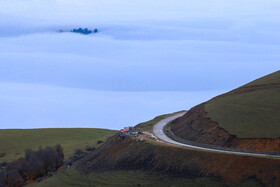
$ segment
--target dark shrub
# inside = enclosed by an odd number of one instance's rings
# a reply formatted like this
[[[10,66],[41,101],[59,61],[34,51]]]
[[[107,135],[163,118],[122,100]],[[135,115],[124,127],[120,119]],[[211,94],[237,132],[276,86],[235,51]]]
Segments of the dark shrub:
[[[60,167],[63,164],[64,156],[63,150],[60,144],[57,145],[53,147],[38,148],[40,149],[37,151],[33,151],[30,149],[26,149],[25,152],[25,157],[24,159],[22,158],[15,161],[7,165],[6,170],[6,172],[4,176],[4,182],[9,186],[22,186],[26,181],[35,179],[41,177],[45,175],[49,172],[53,171]]]
[[[24,181],[22,177],[18,172],[16,167],[11,165],[12,166],[8,166],[6,176],[4,176],[4,180],[7,185],[8,183],[8,186],[23,186],[24,182]]]
[[[3,172],[0,172],[0,187],[7,185],[6,184],[4,180],[4,178],[5,176]]]
[[[85,153],[80,149],[79,149],[75,150],[74,156],[75,155],[80,155]]]
[[[100,144],[104,142],[101,140],[99,140],[98,139],[97,144]]]
[[[93,151],[97,148],[93,147],[88,147],[87,146],[86,151]]]
[[[32,153],[33,155],[33,150],[29,148],[26,148],[25,151],[25,158],[27,161],[30,160]]]
[[[8,164],[5,160],[5,162],[0,163],[0,168],[3,167],[4,167]]]

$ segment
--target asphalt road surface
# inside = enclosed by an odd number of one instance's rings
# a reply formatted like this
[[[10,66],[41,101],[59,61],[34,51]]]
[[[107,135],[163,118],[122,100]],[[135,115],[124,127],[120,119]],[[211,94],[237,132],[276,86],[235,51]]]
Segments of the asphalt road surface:
[[[194,149],[208,151],[220,153],[225,153],[239,155],[253,156],[264,157],[269,157],[280,158],[280,155],[276,155],[264,153],[254,153],[246,152],[246,150],[241,152],[235,151],[223,150],[211,148],[202,147],[191,145],[186,144],[178,142],[168,137],[164,132],[164,126],[168,124],[170,122],[179,117],[183,116],[186,112],[181,112],[183,113],[178,113],[164,119],[155,124],[153,128],[153,133],[156,137],[162,141],[167,143],[185,147]]]

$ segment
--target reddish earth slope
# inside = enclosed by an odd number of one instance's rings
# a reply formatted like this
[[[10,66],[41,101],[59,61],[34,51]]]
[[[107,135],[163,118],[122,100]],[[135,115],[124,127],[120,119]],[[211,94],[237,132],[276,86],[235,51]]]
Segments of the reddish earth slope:
[[[86,156],[74,166],[82,173],[87,174],[92,172],[122,170],[141,170],[165,174],[175,177],[186,177],[190,178],[203,177],[211,177],[223,184],[232,185],[237,185],[250,179],[258,182],[263,185],[271,184],[275,186],[280,186],[280,174],[279,170],[280,166],[280,161],[275,159],[269,159],[252,157],[220,154],[190,150],[181,148],[158,145],[151,143],[139,141],[133,138],[128,138],[123,140],[115,137],[90,154]]]
[[[218,123],[211,120],[207,115],[206,111],[204,110],[205,106],[205,102],[188,111],[185,115],[179,118],[172,122],[171,126],[171,130],[175,135],[184,139],[206,144],[221,146],[234,148],[249,149],[253,150],[262,151],[280,152],[280,138],[270,139],[272,138],[238,138],[234,135],[232,135],[222,128],[220,128]]]

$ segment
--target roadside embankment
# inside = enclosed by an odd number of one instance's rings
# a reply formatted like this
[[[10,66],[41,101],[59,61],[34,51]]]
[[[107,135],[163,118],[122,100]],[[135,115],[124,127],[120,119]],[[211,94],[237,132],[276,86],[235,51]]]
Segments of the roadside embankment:
[[[207,117],[207,113],[205,110],[205,103],[200,104],[194,107],[190,110],[183,116],[173,121],[170,126],[170,130],[174,133],[174,135],[183,139],[199,143],[230,148],[245,149],[258,151],[275,152],[280,152],[280,138],[274,138],[276,139],[268,138],[239,138],[236,136],[231,134],[224,129],[220,127],[218,123],[210,119],[212,118]]]
[[[280,185],[280,175],[279,171],[280,165],[280,160],[243,156],[220,154],[185,149],[181,148],[155,144],[148,141],[140,141],[139,139],[131,137],[121,138],[116,135],[109,140],[99,148],[86,156],[75,164],[75,166],[81,173],[86,174],[94,172],[128,170],[139,170],[146,171],[168,175],[174,177],[185,177],[189,178],[206,177],[210,177],[215,180],[227,185],[239,185],[245,181],[252,180],[262,185],[272,184],[278,186]]]

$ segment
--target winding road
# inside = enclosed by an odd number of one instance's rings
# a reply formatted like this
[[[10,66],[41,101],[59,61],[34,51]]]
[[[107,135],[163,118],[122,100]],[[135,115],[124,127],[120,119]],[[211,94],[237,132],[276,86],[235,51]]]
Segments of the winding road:
[[[162,120],[155,124],[153,128],[153,133],[157,138],[166,143],[194,149],[208,151],[220,153],[225,153],[230,154],[241,155],[263,157],[267,157],[280,158],[280,155],[276,155],[264,153],[256,153],[246,152],[246,150],[242,151],[243,152],[235,151],[223,150],[211,148],[196,146],[182,143],[175,141],[167,136],[164,131],[164,128],[167,124],[175,119],[180,117],[184,115],[187,112],[182,112],[173,115]]]

